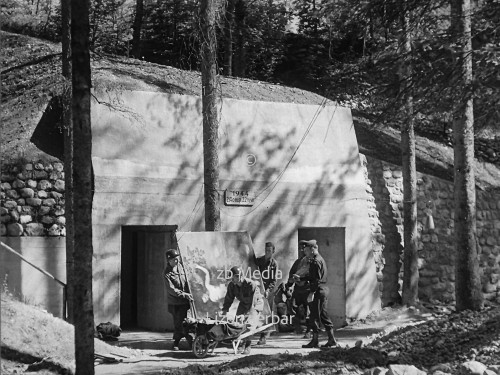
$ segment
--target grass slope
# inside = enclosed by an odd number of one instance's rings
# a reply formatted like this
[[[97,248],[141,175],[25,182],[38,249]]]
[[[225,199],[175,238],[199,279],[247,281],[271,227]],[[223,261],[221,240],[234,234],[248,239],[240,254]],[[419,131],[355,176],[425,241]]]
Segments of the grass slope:
[[[75,368],[74,359],[74,327],[63,320],[55,317],[40,308],[23,303],[15,299],[8,293],[2,291],[1,298],[1,335],[2,357],[2,373],[13,373],[13,369],[23,367],[19,363],[29,364],[36,368],[44,368],[59,373],[74,373]],[[141,351],[111,346],[100,340],[94,339],[95,352],[104,355],[116,355],[129,358],[137,356]]]
[[[2,308],[1,312],[2,348],[2,356],[17,358],[24,362],[44,359],[58,367],[70,371],[74,371],[74,355],[73,351],[74,333],[73,326],[60,319],[55,318],[50,314],[38,308],[21,303],[3,292],[1,298]],[[47,345],[50,341],[51,345]]]

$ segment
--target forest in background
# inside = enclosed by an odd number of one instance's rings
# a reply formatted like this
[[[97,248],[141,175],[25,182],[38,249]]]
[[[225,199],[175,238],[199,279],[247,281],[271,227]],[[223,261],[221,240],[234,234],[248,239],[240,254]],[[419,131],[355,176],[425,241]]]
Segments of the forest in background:
[[[217,58],[219,74],[277,83],[309,90],[369,115],[374,123],[399,127],[405,116],[402,105],[406,83],[400,67],[410,63],[413,68],[412,86],[414,101],[415,127],[421,133],[451,144],[453,104],[462,100],[463,90],[459,87],[460,69],[454,53],[457,47],[451,28],[451,10],[449,0],[400,1],[396,0],[225,0],[218,3],[217,30]],[[94,53],[127,56],[188,70],[200,70],[200,45],[199,0],[92,0],[90,14],[90,46]],[[475,131],[479,137],[500,140],[497,135],[500,122],[500,0],[479,0],[473,2],[472,17]],[[1,4],[2,29],[56,41],[61,39],[61,19],[60,0],[9,0]],[[409,11],[411,47],[410,53],[402,51],[401,42],[404,38],[400,17],[403,11]]]

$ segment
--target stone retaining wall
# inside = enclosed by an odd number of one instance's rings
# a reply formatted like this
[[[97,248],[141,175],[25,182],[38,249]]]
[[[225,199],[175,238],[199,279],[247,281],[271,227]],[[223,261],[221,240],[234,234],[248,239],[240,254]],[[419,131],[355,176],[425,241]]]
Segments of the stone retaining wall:
[[[0,230],[2,236],[65,236],[64,195],[64,177],[63,164],[35,162],[17,166],[2,166],[1,182]],[[361,155],[361,161],[365,168],[365,177],[367,184],[368,206],[372,232],[372,247],[383,306],[401,302],[403,246],[403,188],[401,167]],[[420,300],[454,301],[454,247],[453,240],[454,214],[453,183],[434,177],[418,173],[418,241],[420,277],[419,284]],[[483,292],[487,299],[500,301],[500,193],[477,191],[477,230]]]
[[[65,235],[65,211],[64,192],[65,186],[63,164],[58,162],[50,163],[35,162],[21,165],[6,165],[2,166],[1,180],[0,235],[13,237],[24,236],[49,236],[53,237]]]
[[[362,156],[362,163],[366,169],[368,192],[372,200],[372,205],[370,213],[373,222],[372,241],[381,296],[383,306],[392,305],[401,301],[400,291],[400,275],[403,246],[402,241],[403,232],[402,211],[402,178],[396,181],[391,171],[376,159],[368,159]]]
[[[455,260],[454,237],[454,208],[453,183],[431,176],[417,173],[418,202],[418,223],[419,283],[419,296],[421,300],[454,301],[454,285],[455,281],[454,264]],[[380,275],[383,305],[399,302],[402,284],[403,258],[403,205],[402,172],[400,167],[368,157],[366,164],[368,177],[378,215],[382,233],[373,233],[377,253],[382,246],[382,259],[375,257]],[[478,249],[483,292],[486,299],[500,301],[500,192],[485,192],[477,190],[477,229]]]

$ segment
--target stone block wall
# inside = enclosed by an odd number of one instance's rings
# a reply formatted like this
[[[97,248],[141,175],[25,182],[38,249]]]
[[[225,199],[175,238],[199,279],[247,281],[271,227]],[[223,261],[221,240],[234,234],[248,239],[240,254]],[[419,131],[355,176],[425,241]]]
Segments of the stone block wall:
[[[380,285],[382,304],[386,306],[401,302],[400,289],[401,284],[400,279],[402,266],[403,236],[403,225],[402,175],[399,176],[400,171],[393,172],[388,166],[376,159],[368,158],[364,164],[371,189],[374,209],[377,214],[378,223],[375,232],[372,233],[374,252],[378,278]]]
[[[495,194],[491,198],[489,194],[483,192],[479,192],[477,206],[477,230],[478,240],[479,264],[483,271],[482,280],[483,292],[486,298],[490,300],[496,299],[500,303],[500,193]]]
[[[448,302],[454,302],[455,267],[454,228],[454,208],[453,183],[431,176],[417,173],[419,280],[419,299],[426,301],[438,300]],[[403,260],[403,206],[402,167],[367,157],[367,174],[381,226],[382,234],[374,234],[374,252],[378,253],[382,247],[382,259],[375,257],[381,280],[382,302],[384,306],[399,302],[402,284]],[[478,250],[483,292],[486,299],[500,301],[500,192],[486,192],[477,190],[477,228]]]
[[[51,163],[45,162],[30,162],[16,165],[2,165],[0,193],[1,202],[0,211],[0,235],[13,237],[26,236],[65,236],[65,209],[64,192],[65,186],[63,164],[58,162]]]
[[[368,213],[370,220],[371,234],[372,232],[371,244],[376,268],[377,280],[379,284],[379,291],[382,298],[382,303],[386,305],[387,303],[383,298],[385,294],[384,289],[384,275],[383,273],[385,260],[383,252],[385,247],[386,239],[382,229],[382,224],[377,206],[373,189],[377,189],[377,185],[376,181],[372,181],[368,172],[367,165],[367,159],[364,155],[360,154],[360,159],[364,172],[366,184],[367,199]]]

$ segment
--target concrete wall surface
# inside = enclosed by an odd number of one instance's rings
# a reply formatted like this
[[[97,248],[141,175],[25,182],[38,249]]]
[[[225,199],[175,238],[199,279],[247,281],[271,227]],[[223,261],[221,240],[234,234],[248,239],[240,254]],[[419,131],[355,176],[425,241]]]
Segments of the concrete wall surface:
[[[45,275],[17,256],[0,246],[0,276],[2,281],[7,287],[10,292],[28,303],[40,306],[55,316],[62,318],[63,308],[63,287],[53,279]],[[65,238],[31,237],[0,237],[2,242],[15,250],[30,262],[49,273],[62,282],[66,283],[66,269]]]
[[[265,241],[273,241],[277,248],[276,256],[286,276],[296,256],[299,227],[345,227],[346,252],[345,257],[347,301],[346,313],[348,317],[363,317],[380,306],[374,262],[371,252],[371,239],[366,200],[366,188],[350,111],[334,105],[321,106],[232,100],[226,99],[220,103],[220,188],[222,231],[247,231],[252,238],[257,256],[262,255]],[[125,225],[177,225],[180,231],[204,231],[202,127],[201,98],[190,96],[148,92],[95,92],[100,102],[92,102],[93,154],[96,188],[93,208],[95,268],[94,297],[96,301],[96,321],[119,321],[121,228]],[[224,205],[225,189],[246,191],[256,199],[251,207],[237,207]]]

